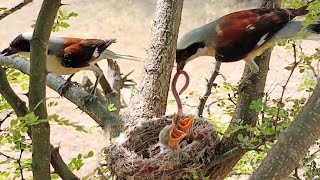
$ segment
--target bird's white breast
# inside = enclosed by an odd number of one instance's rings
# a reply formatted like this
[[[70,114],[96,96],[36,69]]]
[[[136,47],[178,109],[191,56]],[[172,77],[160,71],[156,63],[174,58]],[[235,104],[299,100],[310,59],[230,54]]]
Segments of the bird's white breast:
[[[62,66],[59,59],[56,58],[56,56],[50,55],[48,55],[47,62],[47,71],[51,73],[53,73],[59,75],[66,75],[73,74],[80,71],[82,69],[78,68],[67,68]]]

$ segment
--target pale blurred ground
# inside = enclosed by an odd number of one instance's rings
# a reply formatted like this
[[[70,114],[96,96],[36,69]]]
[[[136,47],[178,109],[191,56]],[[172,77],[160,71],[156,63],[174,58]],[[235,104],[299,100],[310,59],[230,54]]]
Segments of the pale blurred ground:
[[[72,11],[77,12],[79,16],[68,21],[70,28],[59,31],[56,35],[87,38],[99,38],[103,39],[116,38],[119,42],[113,45],[109,48],[117,52],[122,52],[141,57],[145,57],[145,49],[148,48],[150,32],[156,4],[156,0],[78,0],[74,1],[68,0],[62,2],[70,5],[62,7]],[[259,3],[242,4],[234,0],[222,1],[224,0],[216,0],[217,4],[211,4],[206,0],[185,0],[181,25],[180,28],[180,36],[188,31],[211,21],[229,12],[237,10],[258,7]],[[86,153],[92,149],[97,153],[105,146],[105,141],[103,133],[96,128],[92,134],[79,133],[72,128],[60,126],[52,124],[51,129],[51,140],[54,145],[61,145],[61,153],[65,161],[68,162],[80,153]],[[0,50],[6,48],[12,39],[23,32],[32,31],[31,25],[36,19],[42,1],[36,0],[34,2],[0,21]],[[191,82],[187,92],[182,95],[188,104],[195,105],[198,103],[198,96],[202,95],[205,89],[205,80],[212,69],[214,58],[203,57],[189,63],[185,69],[190,74]],[[278,83],[284,83],[290,73],[282,68],[294,61],[292,54],[288,53],[283,47],[276,47],[273,52],[266,88],[268,89]],[[89,128],[97,124],[64,98],[55,98],[51,99],[58,102],[57,106],[48,108],[49,114],[57,114],[79,124]],[[229,82],[236,83],[241,78],[244,62],[239,62],[222,65],[221,70],[222,74],[227,78]],[[122,60],[118,60],[122,73],[126,74],[132,70],[135,70],[131,77],[138,82],[143,63],[133,62]],[[288,87],[287,97],[292,96],[299,96],[302,94],[297,93],[296,85],[301,82],[301,76],[297,73],[295,73]],[[84,167],[75,173],[81,177],[89,173],[96,167],[97,159],[91,159],[86,161]],[[302,43],[303,51],[307,54],[313,53],[315,48],[320,46],[318,42],[306,41]],[[1,0],[0,7],[10,7],[18,3],[18,0],[7,1]],[[77,74],[73,80],[81,81],[81,77],[85,74],[95,78],[91,72],[82,72]],[[129,100],[130,94],[130,90],[121,91],[127,103]],[[57,93],[48,88],[48,97],[59,97]],[[168,105],[168,113],[174,112],[176,108],[176,104]],[[275,90],[274,95],[279,95],[281,88],[279,85]],[[187,112],[195,112],[195,108],[185,107]],[[214,113],[220,113],[218,109],[213,109]],[[17,93],[22,93],[24,92],[17,88]],[[1,112],[0,117],[5,116],[5,112]],[[189,96],[190,92],[195,92],[195,95]],[[222,78],[218,78],[218,83],[222,82]],[[169,99],[173,99],[171,93]],[[229,118],[223,117],[225,120]]]

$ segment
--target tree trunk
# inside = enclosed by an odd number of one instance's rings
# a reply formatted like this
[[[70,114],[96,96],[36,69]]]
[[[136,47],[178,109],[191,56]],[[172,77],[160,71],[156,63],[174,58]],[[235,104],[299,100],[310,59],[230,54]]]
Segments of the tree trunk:
[[[132,99],[129,112],[131,116],[136,118],[141,117],[148,118],[156,116],[160,116],[165,114],[171,74],[175,57],[175,52],[179,27],[180,23],[182,8],[183,4],[183,0],[158,0],[157,5],[154,23],[152,30],[151,41],[147,53],[147,57],[142,74],[142,78],[139,83],[137,95]]]
[[[40,119],[38,120],[47,120],[47,113],[45,100],[46,96],[46,62],[48,46],[48,42],[57,12],[61,4],[61,1],[44,0],[37,20],[31,44],[30,67],[30,79],[29,96],[30,112],[34,111],[35,115]],[[49,123],[47,122],[39,122],[39,124],[31,126],[32,144],[32,164],[33,178],[36,180],[44,180],[51,179],[50,172],[50,158],[51,154],[50,149],[50,132]]]
[[[289,128],[287,128],[276,143],[258,168],[254,173],[251,178],[252,180],[277,179],[286,179],[295,168],[299,166],[299,162],[303,158],[305,154],[312,144],[320,138],[320,83],[319,81],[318,84],[314,92],[308,101],[294,121]]]

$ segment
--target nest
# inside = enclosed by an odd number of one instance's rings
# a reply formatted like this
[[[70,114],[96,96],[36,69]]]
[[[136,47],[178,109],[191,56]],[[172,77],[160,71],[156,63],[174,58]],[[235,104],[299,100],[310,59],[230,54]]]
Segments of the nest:
[[[180,144],[181,150],[177,152],[172,152],[168,150],[163,151],[158,138],[159,133],[163,127],[171,123],[171,119],[164,117],[151,119],[129,128],[122,135],[122,142],[119,141],[119,138],[112,141],[110,146],[104,149],[104,155],[106,162],[106,164],[113,175],[120,179],[180,179],[187,175],[195,172],[203,174],[206,166],[214,156],[216,147],[219,142],[217,135],[211,122],[204,119],[196,118],[193,126],[194,134],[194,138],[193,142],[189,143],[184,139]]]

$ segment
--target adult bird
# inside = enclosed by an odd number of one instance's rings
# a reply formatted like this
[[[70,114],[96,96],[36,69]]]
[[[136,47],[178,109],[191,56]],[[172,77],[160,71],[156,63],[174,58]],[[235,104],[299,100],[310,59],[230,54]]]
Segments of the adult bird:
[[[250,68],[251,72],[247,77],[242,80],[241,84],[248,80],[251,75],[258,72],[259,68],[253,59],[263,52],[273,43],[279,39],[286,39],[294,37],[296,34],[304,28],[301,21],[291,21],[297,16],[305,15],[309,12],[307,8],[309,4],[298,9],[284,9],[274,8],[268,9],[264,8],[238,11],[224,16],[208,24],[192,30],[184,35],[179,41],[177,45],[176,55],[177,69],[178,71],[183,69],[186,63],[200,56],[214,56],[217,62],[231,62],[238,61],[243,59]],[[320,23],[317,22],[306,27],[309,33],[305,39],[320,40]]]
[[[60,88],[60,95],[64,92],[68,86],[74,74],[82,70],[90,70],[95,73],[96,79],[91,95],[94,95],[99,80],[103,73],[101,69],[95,64],[102,59],[115,59],[120,58],[130,60],[139,61],[139,58],[133,56],[127,55],[118,54],[107,49],[110,45],[116,42],[116,39],[100,40],[102,39],[87,39],[68,37],[60,37],[50,36],[48,44],[47,69],[48,73],[53,73],[59,75],[70,75],[67,80],[66,84]],[[32,40],[33,32],[27,32],[21,34],[14,39],[11,43],[9,47],[5,49],[1,52],[4,56],[8,56],[14,54],[30,54],[30,44]]]

